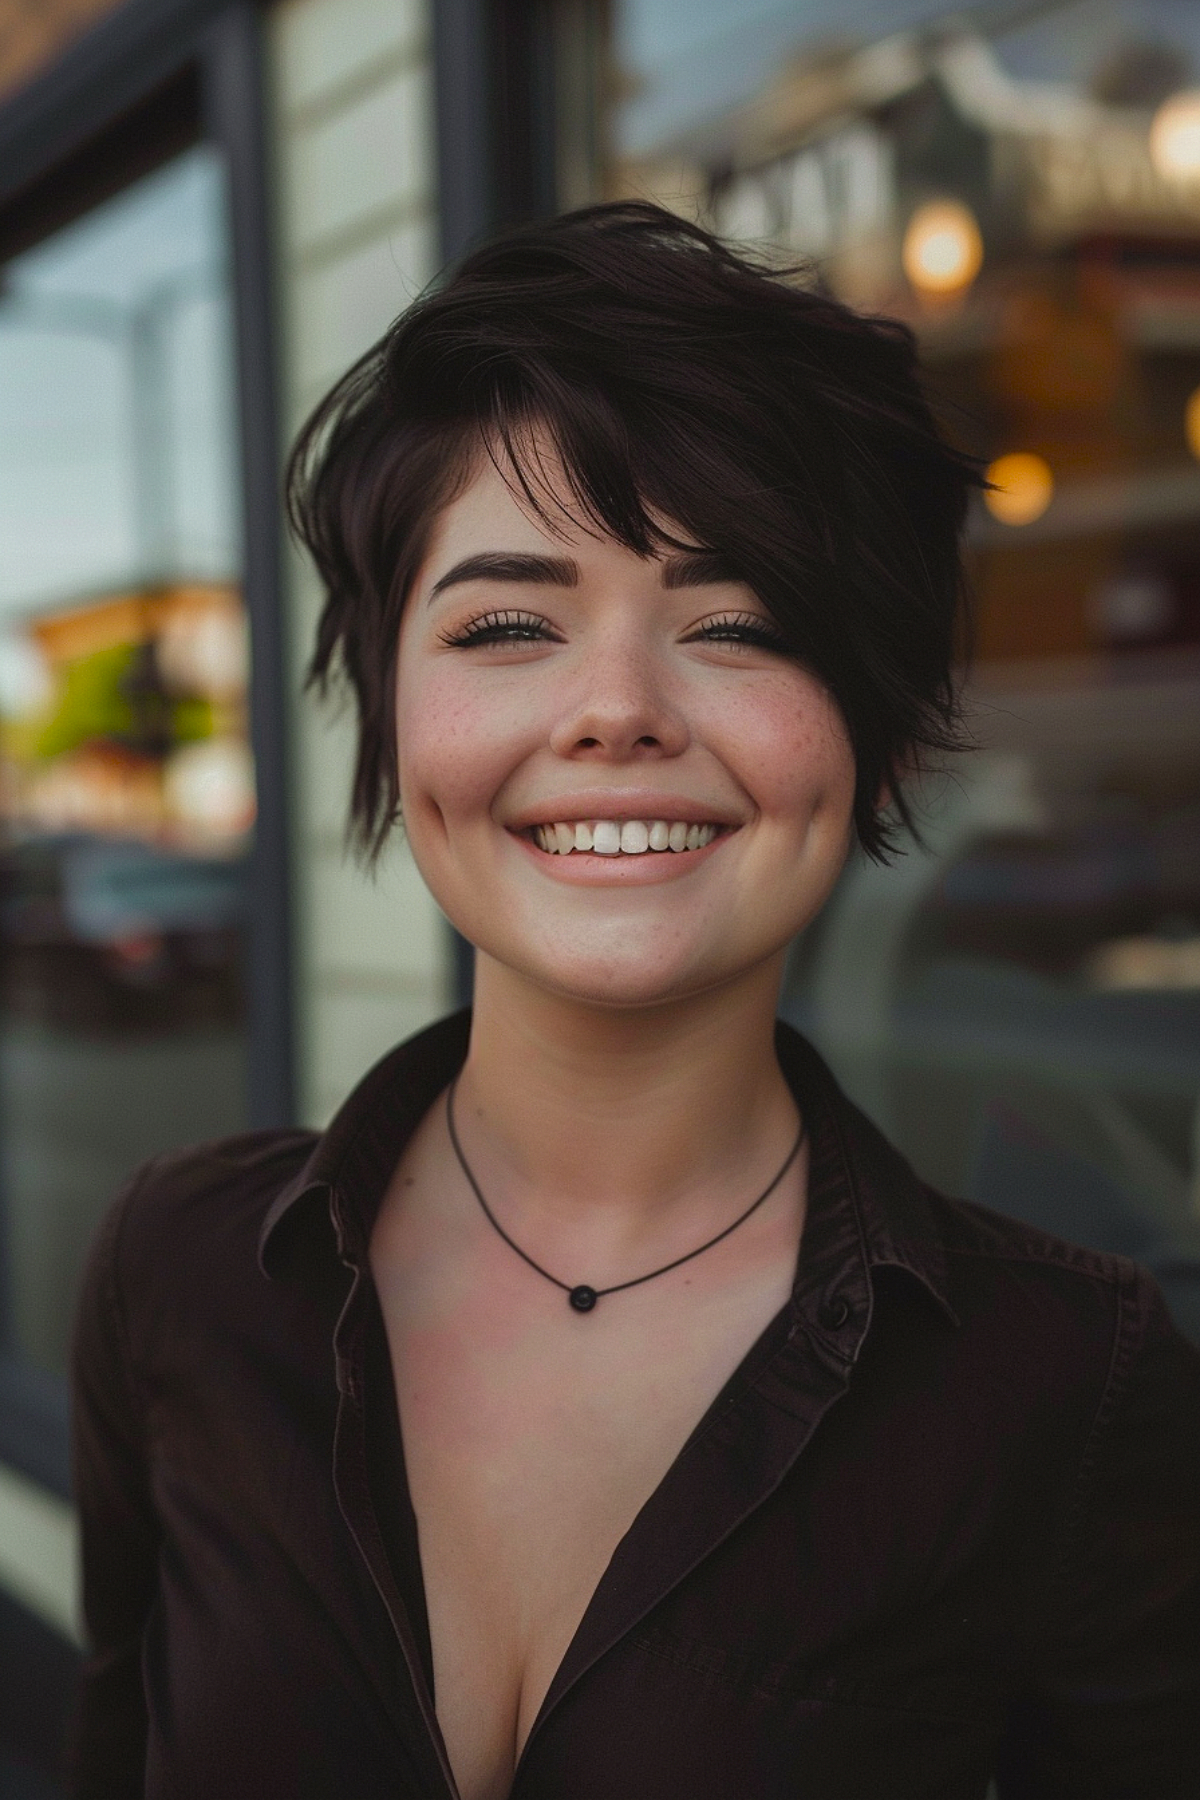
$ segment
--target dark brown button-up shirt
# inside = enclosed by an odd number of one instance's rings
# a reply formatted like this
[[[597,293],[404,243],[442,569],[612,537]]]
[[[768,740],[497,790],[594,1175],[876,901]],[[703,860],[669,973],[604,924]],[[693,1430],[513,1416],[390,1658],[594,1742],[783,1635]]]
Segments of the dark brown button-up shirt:
[[[991,1780],[1014,1800],[1195,1800],[1200,1793],[1200,1356],[1173,1331],[1153,1283],[1134,1263],[1082,1250],[928,1189],[841,1093],[814,1051],[780,1023],[778,1058],[810,1127],[810,1199],[793,1294],[726,1384],[617,1548],[548,1692],[515,1773],[513,1800],[981,1800]],[[76,1737],[76,1794],[99,1800],[448,1800],[454,1789],[436,1719],[427,1619],[388,1353],[366,1255],[373,1218],[405,1140],[465,1058],[470,1015],[458,1013],[399,1047],[368,1075],[327,1131],[254,1134],[156,1160],[114,1205],[92,1253],[76,1335],[74,1439],[90,1653]]]

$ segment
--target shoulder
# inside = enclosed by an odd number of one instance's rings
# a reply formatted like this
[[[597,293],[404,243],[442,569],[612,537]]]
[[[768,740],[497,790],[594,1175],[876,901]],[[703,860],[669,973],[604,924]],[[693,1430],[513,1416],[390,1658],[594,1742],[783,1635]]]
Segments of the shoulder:
[[[977,1204],[948,1197],[926,1187],[925,1196],[946,1256],[948,1296],[960,1320],[962,1353],[1009,1391],[1036,1399],[1066,1428],[1070,1418],[1094,1447],[1146,1403],[1182,1424],[1185,1414],[1200,1441],[1200,1351],[1175,1328],[1157,1282],[1149,1270],[1130,1258],[1082,1246]]]
[[[937,1419],[938,1456],[949,1460],[1000,1515],[1033,1525],[1026,1570],[1012,1572],[1041,1608],[1071,1567],[1085,1587],[1104,1543],[1114,1545],[1141,1531],[1180,1558],[1187,1581],[1196,1580],[1196,1557],[1184,1547],[1200,1543],[1200,1351],[1175,1328],[1154,1275],[1132,1259],[1087,1248],[975,1203],[950,1197],[918,1182],[920,1202],[906,1216],[921,1216],[941,1259],[941,1293],[952,1313],[933,1322],[909,1285],[885,1279],[874,1368],[894,1401],[895,1421],[911,1427],[898,1441],[912,1442]]]
[[[136,1171],[113,1205],[121,1240],[136,1247],[167,1241],[178,1247],[195,1234],[210,1242],[214,1233],[225,1234],[251,1229],[256,1232],[276,1195],[300,1171],[318,1138],[316,1132],[300,1129],[250,1132],[172,1151],[152,1159]]]
[[[1124,1306],[1146,1307],[1155,1285],[1147,1270],[1126,1256],[1087,1247],[972,1201],[949,1196],[921,1182],[921,1188],[943,1250],[955,1300],[969,1307],[974,1295],[1028,1295],[1031,1303],[1050,1307],[1052,1317],[1061,1309],[1082,1328],[1089,1320],[1114,1322]]]
[[[80,1303],[80,1325],[99,1309],[127,1318],[135,1310],[179,1317],[218,1279],[224,1285],[257,1275],[257,1243],[266,1215],[279,1192],[300,1172],[317,1139],[314,1132],[295,1129],[250,1132],[160,1154],[137,1169],[111,1202],[94,1237],[85,1271]]]
[[[1037,1281],[1071,1296],[1076,1303],[1084,1292],[1094,1292],[1103,1306],[1111,1307],[1119,1293],[1131,1283],[1137,1284],[1145,1272],[1127,1256],[1090,1248],[973,1201],[948,1195],[920,1182],[923,1197],[930,1210],[952,1274],[959,1283],[969,1282],[974,1274],[1009,1286]]]

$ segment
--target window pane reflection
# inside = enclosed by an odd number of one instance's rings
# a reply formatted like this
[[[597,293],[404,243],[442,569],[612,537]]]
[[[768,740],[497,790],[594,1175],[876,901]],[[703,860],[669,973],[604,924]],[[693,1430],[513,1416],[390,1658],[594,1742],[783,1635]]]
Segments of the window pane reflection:
[[[937,3],[711,0],[683,11],[664,0],[622,0],[614,9],[599,140],[610,147],[596,184],[605,197],[650,196],[800,270],[857,307],[904,317],[918,334],[934,397],[951,431],[989,464],[994,485],[969,526],[977,656],[967,701],[976,752],[926,794],[927,841],[888,872],[855,861],[825,916],[794,950],[784,1009],[825,1048],[848,1086],[935,1182],[1073,1237],[1140,1257],[1158,1272],[1181,1324],[1200,1337],[1200,469],[1200,10],[1168,0],[1102,0],[968,16]]]
[[[61,1371],[79,1267],[97,1217],[132,1166],[157,1150],[236,1129],[243,1122],[244,1058],[241,934],[254,787],[247,728],[247,631],[238,588],[238,481],[222,172],[214,152],[196,148],[8,264],[0,294],[0,818],[0,1219],[0,1329],[7,1350]]]

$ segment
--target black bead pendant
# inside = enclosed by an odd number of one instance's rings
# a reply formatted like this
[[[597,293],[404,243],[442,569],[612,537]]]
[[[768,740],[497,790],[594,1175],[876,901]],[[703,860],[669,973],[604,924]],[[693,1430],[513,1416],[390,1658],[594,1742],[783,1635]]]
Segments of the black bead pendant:
[[[578,1312],[583,1313],[589,1312],[595,1307],[598,1297],[596,1291],[588,1285],[579,1285],[569,1291],[569,1302],[572,1308]]]

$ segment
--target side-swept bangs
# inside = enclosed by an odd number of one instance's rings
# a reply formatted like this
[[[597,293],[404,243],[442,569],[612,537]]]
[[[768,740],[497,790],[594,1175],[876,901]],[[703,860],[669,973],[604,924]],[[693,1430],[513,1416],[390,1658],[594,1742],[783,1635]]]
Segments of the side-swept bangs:
[[[902,777],[959,742],[951,673],[962,584],[959,539],[978,465],[943,441],[920,389],[913,336],[901,323],[864,317],[652,204],[601,205],[513,232],[472,254],[444,286],[417,301],[320,404],[300,434],[288,472],[289,515],[327,587],[310,677],[322,686],[339,663],[354,691],[360,728],[350,819],[358,845],[375,856],[399,810],[395,733],[395,659],[401,614],[437,517],[488,453],[517,481],[528,504],[552,526],[553,514],[531,427],[558,452],[584,522],[644,556],[667,546],[714,548],[770,610],[792,652],[824,682],[842,709],[857,761],[856,828],[865,851],[880,858],[895,847],[895,818],[912,823]]]

